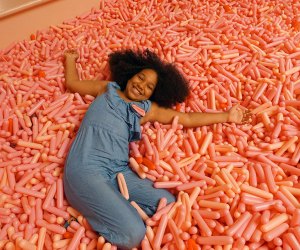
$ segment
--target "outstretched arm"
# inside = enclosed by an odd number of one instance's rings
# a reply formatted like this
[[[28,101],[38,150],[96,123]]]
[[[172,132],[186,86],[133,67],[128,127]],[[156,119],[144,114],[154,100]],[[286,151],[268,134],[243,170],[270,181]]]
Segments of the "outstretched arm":
[[[141,122],[142,124],[148,121],[157,121],[164,124],[170,124],[175,116],[179,116],[179,123],[186,127],[193,128],[191,127],[196,127],[218,123],[232,122],[237,123],[245,123],[250,121],[251,116],[251,112],[247,110],[243,110],[237,105],[236,105],[226,112],[214,113],[205,113],[197,112],[191,113],[193,112],[187,113],[179,112],[172,109],[165,108],[159,107],[156,103],[152,103],[150,111],[142,118]]]
[[[68,90],[72,92],[77,92],[81,95],[89,95],[96,96],[101,94],[106,91],[107,83],[110,81],[90,80],[80,80],[78,74],[76,67],[76,61],[78,57],[78,55],[76,51],[71,50],[65,52],[65,83]]]

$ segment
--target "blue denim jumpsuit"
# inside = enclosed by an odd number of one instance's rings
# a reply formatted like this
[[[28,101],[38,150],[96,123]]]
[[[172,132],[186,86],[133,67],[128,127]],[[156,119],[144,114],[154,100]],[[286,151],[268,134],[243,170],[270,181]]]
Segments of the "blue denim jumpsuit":
[[[108,83],[107,92],[96,98],[90,106],[83,120],[79,130],[68,154],[64,171],[64,188],[65,194],[70,205],[79,211],[88,221],[94,230],[102,235],[105,239],[123,249],[130,249],[139,245],[145,234],[145,227],[143,222],[136,210],[131,206],[130,201],[135,201],[148,215],[152,215],[156,210],[159,199],[163,197],[167,198],[168,202],[176,201],[174,196],[166,190],[162,189],[155,189],[152,182],[148,179],[142,180],[128,167],[129,142],[140,139],[140,116],[131,105],[136,104],[146,112],[150,109],[151,101],[133,102],[126,102],[118,95],[117,91],[120,87],[116,82]],[[118,173],[122,173],[125,178],[130,196],[129,201],[124,198],[119,191],[116,177]]]

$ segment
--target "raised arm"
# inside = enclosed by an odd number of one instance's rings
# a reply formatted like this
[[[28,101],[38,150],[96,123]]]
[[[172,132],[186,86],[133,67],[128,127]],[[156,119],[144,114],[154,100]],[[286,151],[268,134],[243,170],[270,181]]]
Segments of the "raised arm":
[[[68,90],[72,92],[77,92],[81,95],[89,95],[96,96],[101,94],[106,91],[107,83],[110,81],[90,80],[80,80],[78,74],[76,67],[76,61],[78,57],[78,56],[77,52],[73,51],[69,51],[65,52],[65,83]]]
[[[142,118],[141,122],[142,124],[148,121],[157,121],[164,124],[170,124],[175,116],[179,116],[179,123],[186,127],[190,128],[213,124],[218,123],[232,122],[237,123],[242,123],[249,122],[251,117],[251,112],[247,110],[243,110],[237,105],[236,105],[226,112],[214,113],[209,113],[193,112],[185,113],[176,111],[172,109],[165,108],[159,107],[156,103],[152,103],[150,111]]]

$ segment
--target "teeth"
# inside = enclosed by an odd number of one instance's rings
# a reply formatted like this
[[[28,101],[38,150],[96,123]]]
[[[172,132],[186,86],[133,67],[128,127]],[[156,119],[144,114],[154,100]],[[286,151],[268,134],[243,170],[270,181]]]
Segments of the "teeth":
[[[137,92],[140,96],[141,94],[141,92],[135,87],[134,86],[135,92]]]

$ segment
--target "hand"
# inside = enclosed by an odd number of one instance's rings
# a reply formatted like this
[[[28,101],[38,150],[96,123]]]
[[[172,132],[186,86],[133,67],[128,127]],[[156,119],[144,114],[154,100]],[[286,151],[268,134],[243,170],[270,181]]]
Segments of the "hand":
[[[250,110],[246,109],[247,110],[241,109],[239,104],[238,104],[234,106],[228,111],[228,122],[233,122],[238,124],[242,124],[251,122],[251,118],[252,114]]]
[[[79,55],[75,49],[71,49],[73,50],[66,50],[64,53],[65,58],[74,58],[72,59],[77,60],[79,56]]]

